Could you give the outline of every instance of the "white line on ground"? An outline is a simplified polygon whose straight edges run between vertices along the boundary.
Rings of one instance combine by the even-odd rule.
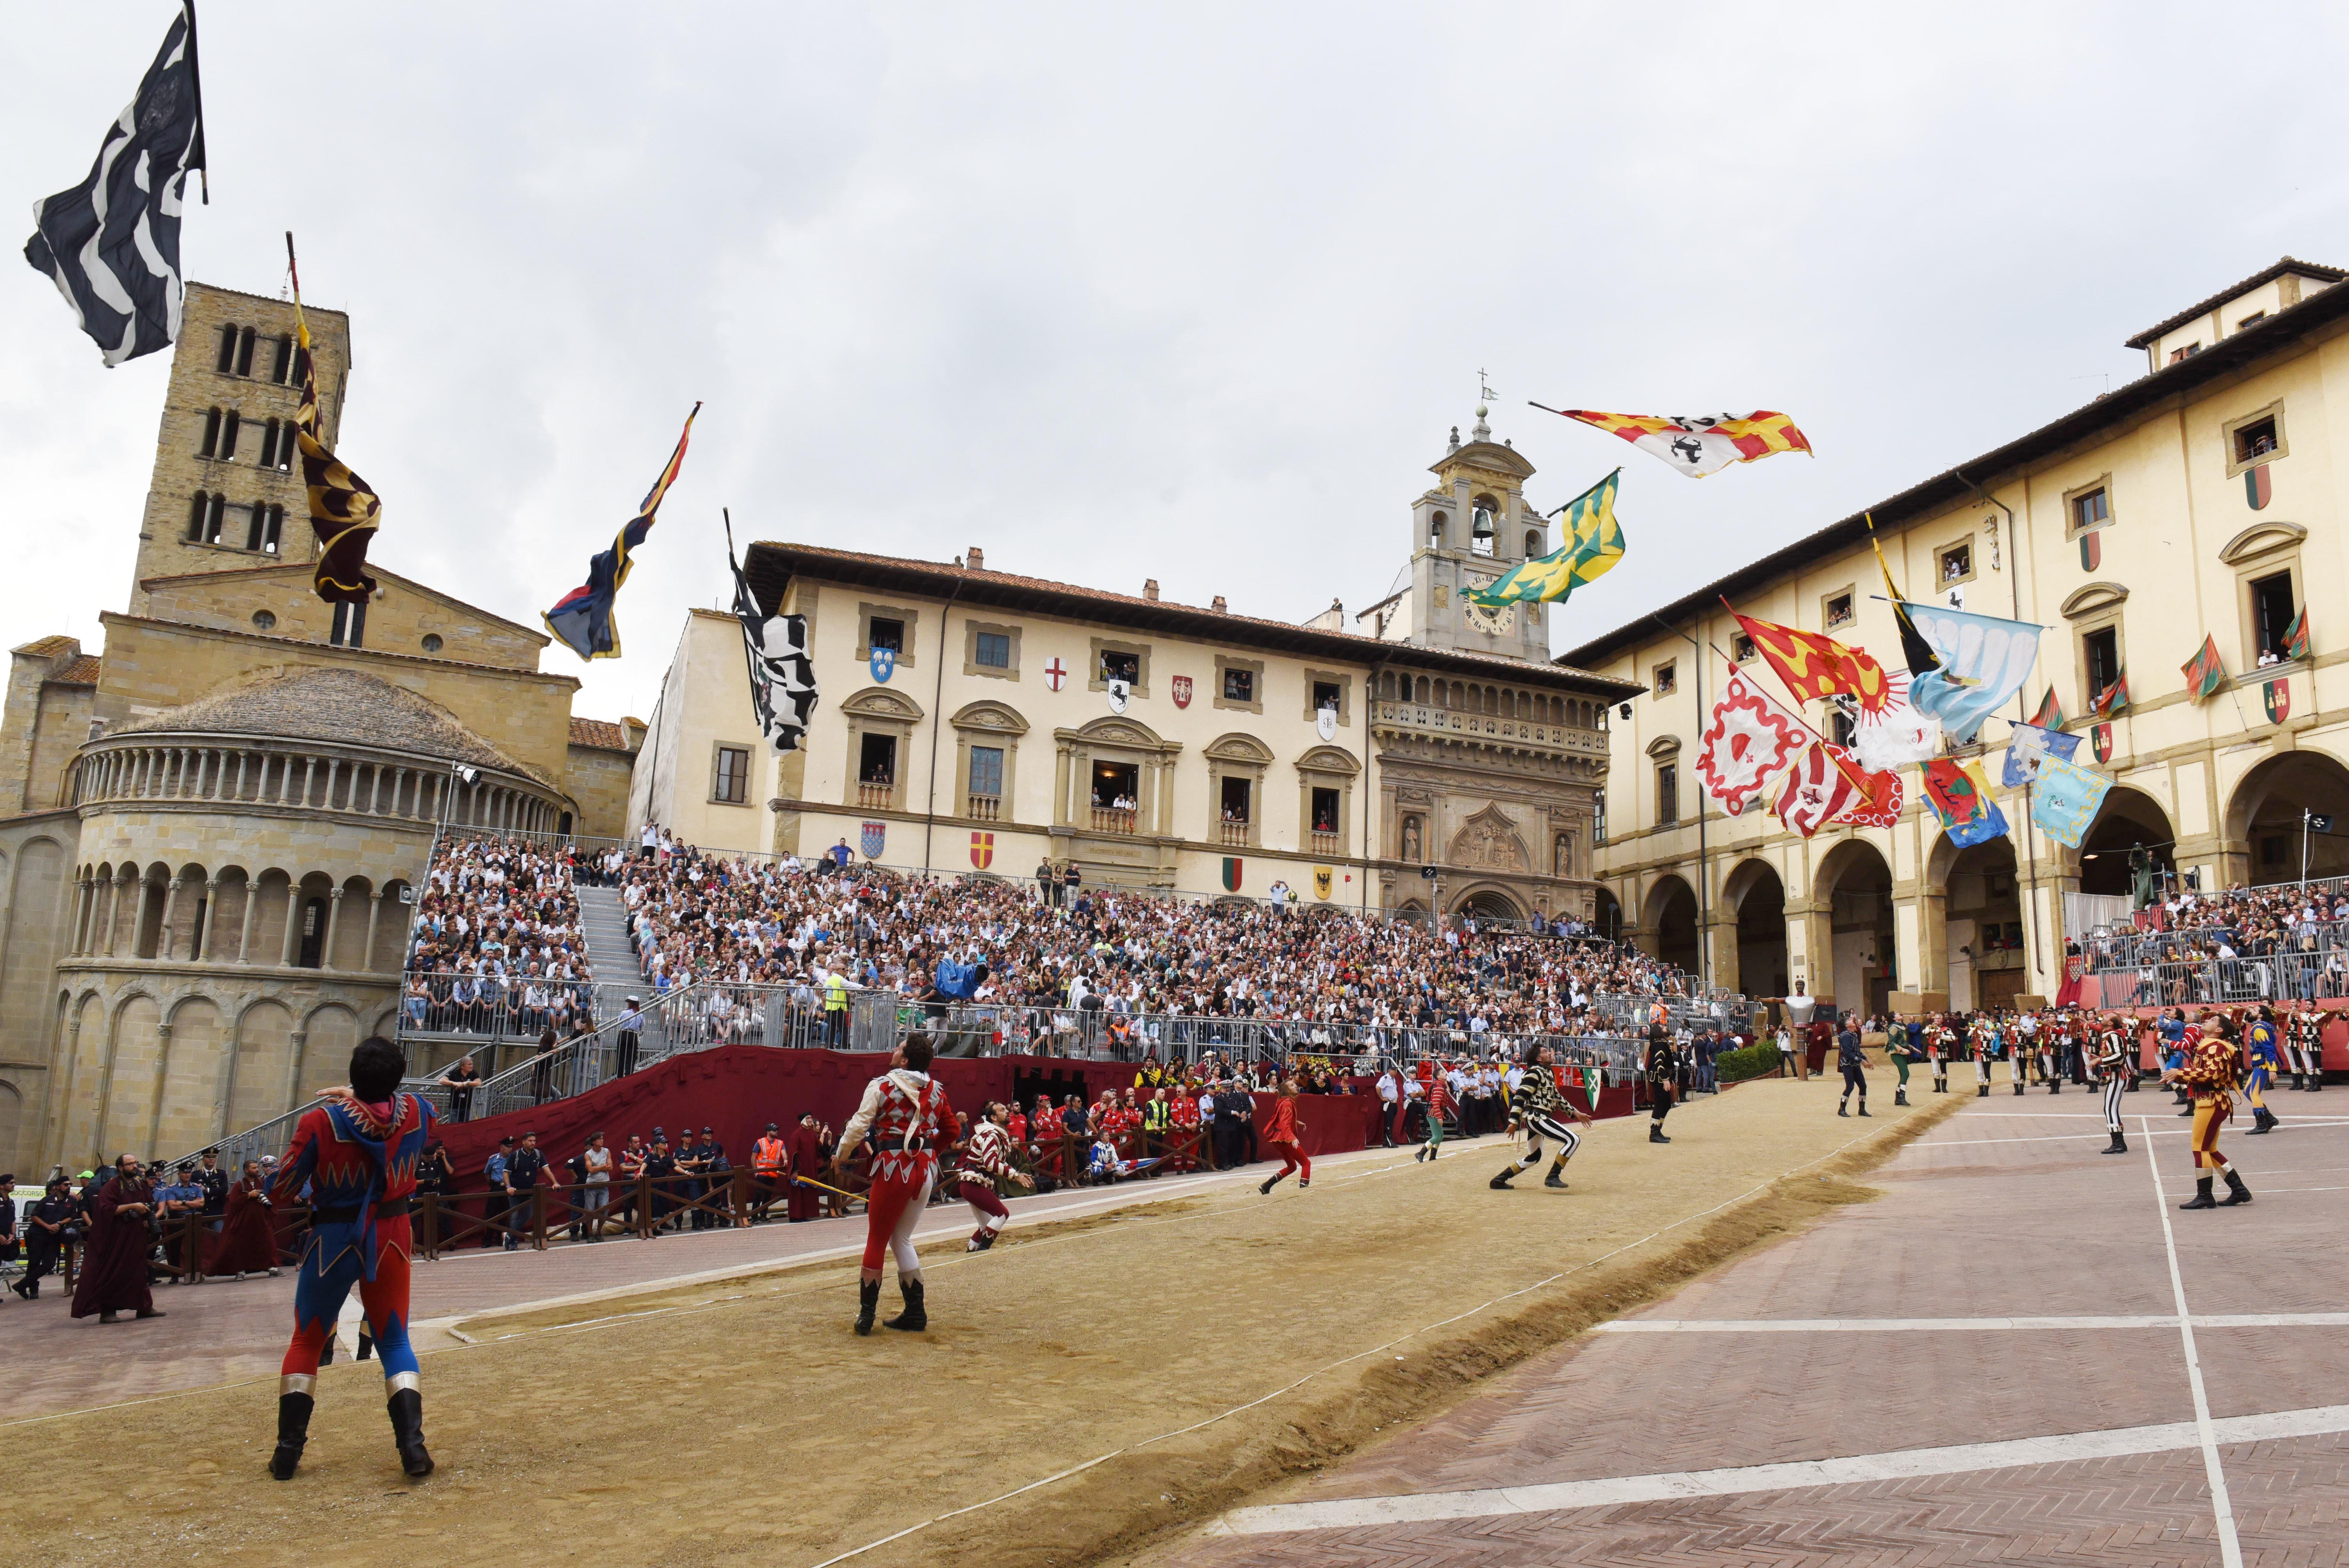
[[[1532,1513],[1580,1508],[1971,1473],[2019,1467],[2194,1449],[2207,1441],[2246,1443],[2349,1431],[2349,1406],[2333,1406],[2210,1421],[2201,1420],[1985,1443],[1691,1472],[1669,1472],[1539,1485],[1269,1505],[1234,1511],[1209,1527],[1208,1533],[1227,1535],[1285,1532]],[[2225,1542],[2233,1542],[2230,1519]]]
[[[1860,1332],[2001,1331],[2010,1329],[2089,1330],[2178,1327],[2175,1315],[2083,1315],[1996,1317],[1905,1317],[1788,1319],[1640,1319],[1615,1320],[1596,1326],[1590,1332],[1611,1334],[1724,1333],[1734,1334]],[[2257,1328],[2349,1326],[2349,1313],[2309,1313],[2305,1314],[2205,1315],[2191,1319],[2196,1328]]]
[[[2167,1194],[2149,1144],[2150,1126],[2144,1128],[2148,1136],[2147,1160],[2161,1222],[2180,1336],[2194,1406],[2197,1429],[2210,1492],[2223,1568],[2242,1568],[2242,1556],[2202,1375],[2181,1273]]]

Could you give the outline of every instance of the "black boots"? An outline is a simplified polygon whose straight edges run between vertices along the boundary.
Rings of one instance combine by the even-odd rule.
[[[2304,1075],[2295,1071],[2292,1076],[2292,1080],[2288,1088],[2292,1091],[2302,1091],[2304,1088]]]
[[[2254,1125],[2248,1132],[2252,1135],[2265,1134],[2271,1132],[2279,1121],[2264,1106],[2254,1108]]]
[[[984,1252],[991,1247],[996,1238],[996,1232],[982,1228],[972,1236],[967,1245],[967,1252],[973,1253]]]
[[[308,1392],[280,1392],[277,1443],[268,1466],[270,1475],[280,1481],[290,1480],[295,1474],[306,1441],[306,1431],[314,1407],[314,1396]]]
[[[1492,1179],[1488,1184],[1492,1190],[1510,1190],[1510,1184],[1515,1175],[1518,1173],[1518,1167],[1513,1165],[1505,1169]]]
[[[1848,1118],[1849,1114],[1848,1103],[1847,1099],[1839,1100],[1837,1113],[1838,1117]]]
[[[2107,1148],[2098,1152],[2105,1154],[2125,1154],[2129,1151],[2122,1133],[2118,1130],[2111,1130],[2108,1135],[2110,1140]]]
[[[2231,1166],[2225,1171],[2225,1181],[2229,1190],[2229,1197],[2222,1201],[2221,1206],[2232,1206],[2252,1202],[2252,1195],[2237,1171]]]
[[[2212,1196],[2213,1178],[2203,1176],[2197,1179],[2197,1197],[2178,1206],[2182,1210],[2202,1210],[2217,1208],[2218,1204]]]
[[[1988,1098],[1992,1090],[1987,1081],[1978,1085],[1978,1093],[1977,1098]]]
[[[1864,1095],[1860,1098],[1857,1116],[1867,1119],[1870,1116]]]
[[[1282,1174],[1278,1173],[1260,1183],[1259,1189],[1260,1194],[1268,1195],[1282,1178]]]
[[[924,1332],[928,1326],[926,1310],[924,1284],[919,1278],[908,1280],[901,1275],[899,1283],[905,1305],[901,1314],[884,1322],[884,1326],[893,1330],[905,1332]]]
[[[1554,1163],[1545,1179],[1544,1185],[1547,1188],[1565,1190],[1568,1184],[1562,1178],[1562,1166]]]
[[[1656,1144],[1668,1144],[1672,1140],[1663,1133],[1661,1123],[1651,1121],[1648,1141]]]
[[[1896,1096],[1893,1103],[1897,1107],[1905,1107],[1909,1105],[1905,1087],[1896,1088]]]
[[[854,1327],[855,1334],[868,1336],[874,1328],[881,1284],[878,1279],[860,1282],[860,1306]]]
[[[410,1479],[421,1479],[432,1473],[434,1462],[425,1448],[421,1428],[421,1393],[413,1387],[400,1388],[388,1397],[388,1409],[403,1470]]]

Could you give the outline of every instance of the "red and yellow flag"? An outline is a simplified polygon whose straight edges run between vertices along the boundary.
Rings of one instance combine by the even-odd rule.
[[[1883,710],[1891,701],[1890,684],[1883,665],[1863,650],[1848,647],[1829,637],[1732,613],[1754,646],[1799,700],[1809,701],[1841,693],[1854,696],[1862,711],[1872,715]]]
[[[1578,409],[1551,410],[1619,437],[1690,477],[1703,477],[1733,464],[1748,462],[1782,451],[1812,451],[1806,438],[1786,415],[1758,409],[1742,417],[1730,414],[1663,417],[1630,415]]]

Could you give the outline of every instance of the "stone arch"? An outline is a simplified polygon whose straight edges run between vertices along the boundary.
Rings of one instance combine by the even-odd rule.
[[[383,914],[375,898],[376,889],[370,878],[351,875],[332,892],[340,893],[339,907],[333,909],[331,949],[324,954],[324,967],[346,971],[362,971],[369,967],[368,944],[372,926],[380,923]]]
[[[186,1150],[219,1138],[226,1130],[221,1124],[225,1109],[227,1053],[223,1048],[221,1009],[209,995],[190,995],[178,1000],[169,1010],[166,1021],[169,1028],[161,1074],[161,1092],[155,1109],[150,1144],[160,1155]]]
[[[403,879],[394,878],[385,882],[377,911],[374,945],[367,956],[367,969],[376,974],[397,974],[404,965],[413,905],[409,902],[413,887]]]
[[[23,1142],[26,1133],[23,1094],[14,1083],[0,1078],[0,1163],[12,1170],[28,1169],[34,1162]]]
[[[1820,861],[1812,880],[1812,904],[1819,922],[1812,927],[1816,944],[1810,947],[1813,995],[1832,998],[1839,1009],[1863,1014],[1884,1010],[1899,983],[1890,866],[1882,851],[1866,838],[1853,837],[1836,844]]]
[[[1610,940],[1620,940],[1623,929],[1623,919],[1620,901],[1612,890],[1602,885],[1596,890],[1591,925],[1595,933]]]
[[[1695,973],[1699,965],[1698,935],[1698,905],[1694,887],[1678,872],[1666,872],[1657,877],[1647,890],[1640,926],[1642,950],[1689,973]]]
[[[124,997],[114,1010],[103,1099],[99,1143],[109,1158],[126,1151],[145,1158],[158,1151],[150,1149],[156,1093],[160,1081],[164,1040],[160,1006],[155,996],[140,989]]]
[[[1734,917],[1734,974],[1723,974],[1724,943],[1715,944],[1715,983],[1752,996],[1779,996],[1787,993],[1791,973],[1787,963],[1786,902],[1784,882],[1775,864],[1757,857],[1741,861],[1732,868],[1723,885],[1723,898]]]
[[[234,1032],[235,1042],[228,1070],[228,1131],[235,1132],[268,1119],[291,1108],[295,1072],[292,1013],[283,1002],[271,997],[253,1001],[236,1017]]]
[[[71,1005],[65,1045],[71,1057],[62,1109],[64,1130],[59,1158],[76,1165],[95,1165],[101,1139],[99,1117],[103,1097],[109,1022],[103,998],[94,989],[86,991]]]
[[[51,966],[71,945],[66,849],[57,840],[45,835],[29,838],[18,847],[8,886],[8,903],[0,928],[14,934],[0,948],[0,1016],[14,1023],[21,1016],[26,1035],[34,1034],[45,1006]],[[11,1001],[22,997],[32,1010],[20,1015]]]
[[[921,705],[911,697],[892,688],[875,686],[869,686],[847,698],[840,706],[842,713],[854,717],[906,723],[919,723],[926,716]]]
[[[351,1050],[359,1040],[357,1014],[346,1004],[331,1002],[319,1004],[304,1018],[296,1087],[296,1100],[307,1100],[316,1089],[345,1081]]]
[[[1939,965],[1938,980],[1928,975],[1922,988],[1945,993],[1949,1007],[1961,1010],[2006,1006],[2017,994],[2043,991],[2044,958],[2033,951],[2031,911],[2025,907],[2015,843],[2011,833],[1961,849],[1944,833],[1939,834],[1927,854],[1920,932],[1920,965],[1930,972]]]
[[[241,915],[239,930],[239,959],[257,965],[276,966],[285,963],[285,936],[289,927],[289,917],[299,923],[289,903],[298,884],[296,875],[285,867],[269,866],[251,880],[251,906],[249,915]]]
[[[2143,844],[2153,862],[2158,891],[2174,872],[2175,831],[2168,813],[2159,801],[2143,791],[2126,786],[2116,786],[2107,792],[2076,850],[2064,851],[2064,871],[2076,875],[2080,892],[2122,896],[2131,892],[2130,855],[2135,845]]]
[[[1454,897],[1454,913],[1490,919],[1522,920],[1526,917],[1524,907],[1510,892],[1495,884],[1473,884]]]
[[[1266,774],[1275,759],[1271,748],[1254,737],[1237,731],[1225,733],[1202,749],[1208,769],[1208,793],[1206,804],[1211,837],[1229,847],[1259,844],[1270,805],[1266,795]]]
[[[2335,834],[2349,833],[2349,769],[2327,753],[2305,746],[2268,758],[2248,771],[2235,787],[2226,807],[2221,882],[2228,885],[2297,881],[2300,873],[2302,810],[2336,817]],[[2306,840],[2310,877],[2349,875],[2349,838],[2310,833]]]

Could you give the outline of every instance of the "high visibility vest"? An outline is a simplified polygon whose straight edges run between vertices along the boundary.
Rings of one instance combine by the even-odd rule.
[[[844,1011],[848,1004],[848,985],[843,977],[835,974],[827,976],[825,1007],[826,1011]]]
[[[781,1139],[761,1138],[754,1146],[753,1156],[754,1171],[764,1175],[780,1172],[785,1161],[788,1147]]]

